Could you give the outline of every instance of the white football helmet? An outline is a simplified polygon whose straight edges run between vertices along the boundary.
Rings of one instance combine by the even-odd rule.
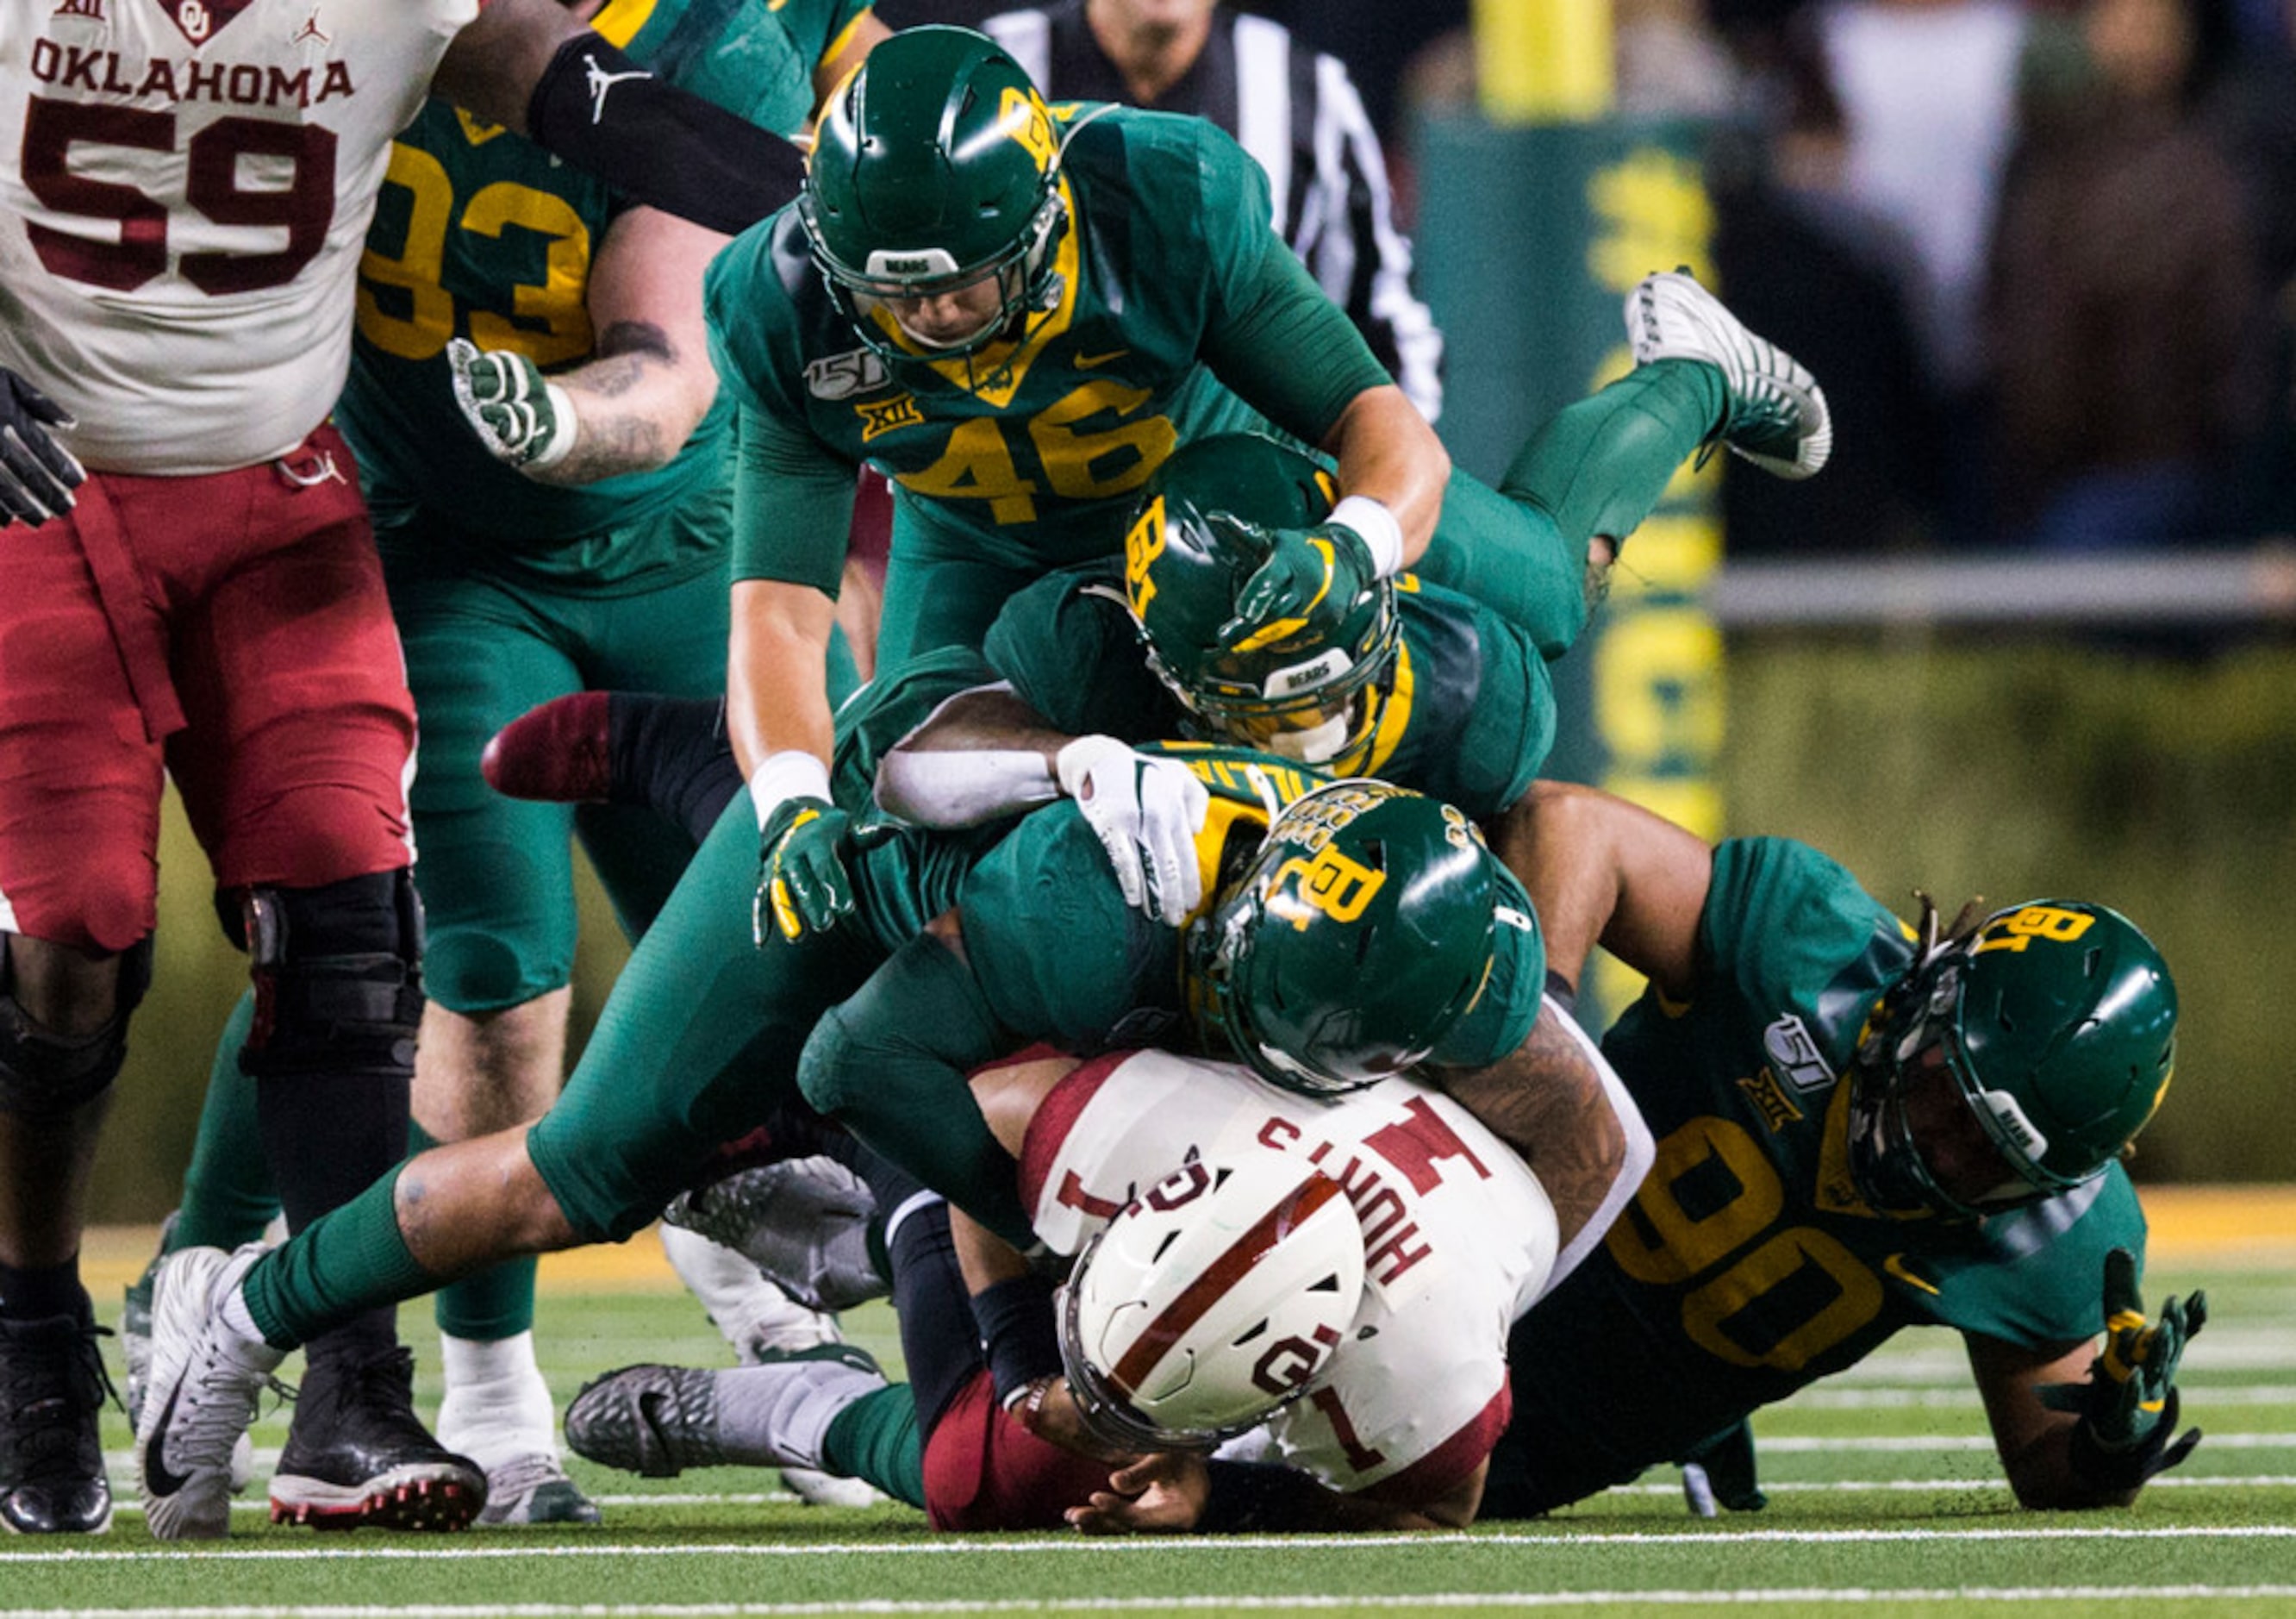
[[[1066,1288],[1062,1312],[1062,1350],[1068,1382],[1085,1419],[1104,1441],[1126,1450],[1208,1448],[1255,1425],[1307,1388],[1346,1338],[1364,1294],[1365,1253],[1360,1223],[1339,1184],[1300,1158],[1268,1150],[1232,1158],[1190,1161],[1136,1198],[1087,1245]]]

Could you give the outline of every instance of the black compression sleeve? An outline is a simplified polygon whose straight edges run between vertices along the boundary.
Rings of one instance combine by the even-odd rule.
[[[793,199],[803,182],[803,161],[793,145],[718,107],[658,79],[603,38],[591,35],[571,37],[560,46],[536,84],[526,111],[529,132],[536,143],[638,200],[726,234],[737,234]]]

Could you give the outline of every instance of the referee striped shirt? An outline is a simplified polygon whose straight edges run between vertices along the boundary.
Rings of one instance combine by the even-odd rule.
[[[1215,10],[1208,45],[1185,75],[1153,104],[1154,110],[1201,115],[1234,136],[1269,176],[1275,225],[1327,294],[1345,309],[1398,383],[1431,422],[1440,413],[1443,337],[1412,284],[1412,245],[1395,226],[1383,152],[1343,63],[1330,55],[1296,47],[1289,31],[1269,20],[1223,7]],[[1048,101],[1130,101],[1121,75],[1099,47],[1084,16],[1084,0],[1057,0],[1054,5],[1002,12],[981,24],[1029,75]]]

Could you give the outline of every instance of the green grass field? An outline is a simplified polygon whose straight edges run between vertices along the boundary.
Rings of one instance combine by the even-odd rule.
[[[166,1549],[147,1541],[135,1500],[124,1418],[111,1418],[105,1437],[122,1506],[111,1536],[77,1543],[0,1544],[0,1612],[414,1619],[421,1615],[749,1615],[1085,1613],[1389,1615],[1513,1608],[1950,1615],[2107,1605],[2142,1616],[2296,1614],[2296,1257],[2268,1262],[2156,1263],[2156,1285],[2209,1288],[2211,1322],[2185,1360],[2185,1417],[2210,1434],[2195,1457],[2124,1514],[2040,1516],[2016,1511],[1999,1476],[1957,1341],[1941,1333],[1909,1334],[1857,1369],[1759,1418],[1767,1511],[1703,1523],[1685,1514],[1671,1468],[1549,1519],[1441,1536],[1111,1541],[1069,1537],[934,1537],[909,1509],[808,1508],[769,1473],[702,1474],[655,1484],[572,1464],[608,1515],[596,1529],[483,1532],[452,1537],[316,1534],[270,1526],[258,1493],[285,1430],[285,1411],[266,1414],[257,1428],[258,1479],[226,1543]],[[725,1349],[683,1294],[562,1277],[545,1289],[537,1335],[562,1404],[588,1375],[639,1359],[720,1362]],[[852,1335],[891,1360],[891,1318],[875,1306],[848,1320]],[[432,1367],[425,1312],[408,1311],[408,1335]]]

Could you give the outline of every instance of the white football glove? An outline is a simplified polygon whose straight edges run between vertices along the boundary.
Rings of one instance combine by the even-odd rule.
[[[455,395],[463,415],[490,453],[509,466],[536,472],[561,461],[572,449],[578,423],[572,401],[562,388],[545,378],[529,357],[513,352],[481,350],[466,340],[456,337],[447,346]]]
[[[1068,743],[1055,756],[1056,772],[1062,792],[1075,800],[1106,851],[1126,902],[1168,925],[1179,927],[1202,900],[1202,883],[1193,841],[1208,816],[1209,791],[1186,766],[1175,759],[1140,754],[1114,737],[1096,734]]]

